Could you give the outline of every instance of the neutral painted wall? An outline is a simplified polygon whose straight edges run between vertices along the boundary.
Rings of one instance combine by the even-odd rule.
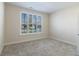
[[[0,2],[0,54],[1,54],[4,44],[4,3]]]
[[[79,35],[78,37],[79,29],[79,6],[75,6],[73,7],[61,10],[51,14],[50,17],[49,25],[50,29],[49,31],[50,33],[49,37],[53,39],[55,39],[71,44],[76,45],[78,49],[77,51],[79,51]]]
[[[48,38],[48,15],[47,14],[35,11],[29,11],[28,9],[24,9],[19,7],[8,4],[5,4],[5,17],[6,21],[5,19],[6,24],[6,28],[5,33],[6,31],[5,37],[6,35],[5,39],[6,37],[5,44],[5,45],[10,44],[12,44],[22,42],[34,40],[38,39],[47,38]],[[42,22],[43,20],[43,27],[42,25],[43,28],[42,33],[31,34],[21,35],[20,34],[20,12],[29,12],[30,14],[30,12],[34,14],[41,15],[43,16]]]

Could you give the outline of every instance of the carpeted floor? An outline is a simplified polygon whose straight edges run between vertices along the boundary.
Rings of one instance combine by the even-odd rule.
[[[58,41],[50,39],[39,39],[41,40],[37,40],[26,42],[16,44],[5,46],[2,53],[2,56],[75,56],[76,54],[76,47],[72,45],[68,44]]]

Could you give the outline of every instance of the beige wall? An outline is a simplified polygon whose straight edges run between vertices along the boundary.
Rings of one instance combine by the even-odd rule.
[[[77,46],[78,50],[76,51],[79,51],[79,35],[78,37],[79,29],[79,6],[75,6],[73,7],[61,10],[51,14],[50,17],[49,25],[50,27],[50,31],[49,29],[50,34],[49,37],[53,39],[55,39],[68,43],[72,44]]]
[[[38,39],[44,38],[48,38],[48,15],[44,13],[41,13],[36,11],[32,11],[33,14],[42,15],[43,17],[42,22],[43,20],[43,29],[42,33],[31,34],[21,35],[20,34],[20,12],[31,12],[27,9],[19,8],[19,7],[7,4],[5,4],[5,9],[6,11],[5,15],[6,13],[5,17],[6,21],[5,20],[6,24],[6,30],[5,28],[6,33],[6,36],[5,45],[10,44],[22,42],[33,40]]]
[[[0,55],[3,48],[4,44],[4,3],[1,3],[0,1]]]
[[[51,14],[51,16],[50,16],[50,35],[51,35],[51,37],[55,37],[55,38],[58,38],[58,40],[63,40],[63,41],[66,41],[70,43],[75,44],[76,43],[76,40],[75,40],[77,35],[77,16],[78,16],[79,11],[77,11],[77,8],[68,8],[68,9],[64,9],[64,10],[62,10],[55,13]],[[78,9],[79,10],[79,8]],[[78,12],[78,13],[77,12]]]

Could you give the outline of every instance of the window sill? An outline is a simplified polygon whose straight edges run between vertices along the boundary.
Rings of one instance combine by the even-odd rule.
[[[41,34],[43,32],[38,32],[34,33],[22,33],[24,34],[20,33],[20,35],[30,35],[34,34],[32,35],[37,34]]]

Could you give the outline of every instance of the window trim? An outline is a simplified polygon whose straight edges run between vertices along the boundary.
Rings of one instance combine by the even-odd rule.
[[[39,34],[43,33],[43,19],[42,15],[40,15],[28,12],[24,11],[23,11],[21,12],[20,13],[20,21],[19,19],[20,23],[20,35],[24,35],[33,34]],[[41,16],[41,32],[37,32],[31,33],[22,33],[21,30],[22,32],[21,27],[21,22],[22,24],[21,19],[21,17],[22,13],[34,15],[39,16]],[[28,15],[28,17],[29,17],[29,16]]]

